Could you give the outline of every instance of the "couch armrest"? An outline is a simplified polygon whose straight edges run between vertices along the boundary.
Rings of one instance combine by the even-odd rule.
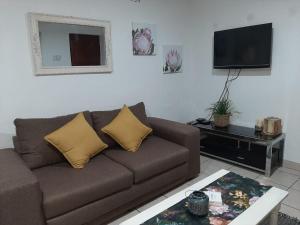
[[[170,141],[178,144],[184,146],[190,150],[189,159],[189,174],[188,178],[190,179],[198,175],[200,171],[200,130],[189,125],[184,124],[159,118],[149,117],[148,120],[152,127],[154,135],[156,135]]]
[[[37,179],[16,152],[12,149],[0,149],[0,225],[44,225],[45,223],[42,205],[42,194]]]

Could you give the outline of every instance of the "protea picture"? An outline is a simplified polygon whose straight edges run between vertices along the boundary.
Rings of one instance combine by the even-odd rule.
[[[183,67],[182,69],[183,63],[183,58],[182,60],[183,54],[183,50],[182,46],[176,46],[172,45],[174,46],[164,46],[163,49],[164,60],[163,71],[165,74],[170,73],[179,73],[183,72]]]
[[[136,55],[147,55],[149,56],[156,55],[156,50],[157,46],[156,41],[156,26],[154,25],[147,24],[133,23],[132,26],[132,34],[133,54]]]

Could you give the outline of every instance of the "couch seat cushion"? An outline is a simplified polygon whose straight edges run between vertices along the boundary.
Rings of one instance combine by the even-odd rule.
[[[139,183],[144,181],[178,166],[188,161],[188,155],[189,151],[184,147],[155,136],[151,136],[145,140],[140,147],[139,151],[135,152],[129,152],[124,150],[120,148],[115,148],[103,151],[103,153],[110,158],[115,161],[123,165],[133,172],[134,176],[134,182]]]
[[[78,170],[73,169],[68,163],[61,163],[37,169],[33,171],[39,180],[44,199],[43,201],[46,218],[49,219],[80,207],[120,191],[131,187],[133,183],[133,174],[126,168],[103,155],[99,155],[92,159],[85,168]]]

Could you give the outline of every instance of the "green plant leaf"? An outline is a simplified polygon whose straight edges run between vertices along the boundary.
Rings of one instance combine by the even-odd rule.
[[[224,98],[217,102],[212,104],[207,110],[209,110],[210,111],[212,115],[232,115],[240,112],[235,111],[233,104],[231,100],[227,99]]]

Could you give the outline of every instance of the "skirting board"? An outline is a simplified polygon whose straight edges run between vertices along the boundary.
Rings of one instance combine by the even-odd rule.
[[[300,171],[300,163],[292,162],[293,161],[284,160],[283,162],[283,166],[287,168],[296,170]]]

